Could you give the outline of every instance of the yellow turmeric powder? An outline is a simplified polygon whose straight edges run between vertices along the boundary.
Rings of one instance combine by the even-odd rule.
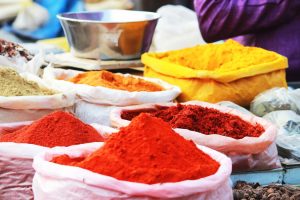
[[[236,70],[247,67],[263,63],[273,62],[277,57],[276,53],[259,48],[255,47],[246,47],[233,40],[228,40],[222,44],[215,44],[199,45],[194,47],[157,54],[156,53],[156,57],[162,60],[173,63],[188,67],[194,69],[199,70],[218,71],[222,72]]]
[[[101,86],[109,88],[122,90],[133,91],[162,91],[163,89],[160,85],[147,81],[144,80],[140,78],[136,78],[131,76],[127,76],[115,74],[104,70],[100,71],[91,71],[82,73],[68,80],[71,82],[79,84],[85,84],[93,86]]]

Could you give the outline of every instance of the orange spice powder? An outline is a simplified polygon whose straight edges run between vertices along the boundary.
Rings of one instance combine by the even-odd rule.
[[[159,85],[148,81],[146,81],[140,78],[136,78],[131,76],[126,76],[112,73],[108,71],[103,70],[101,71],[91,71],[82,73],[68,80],[71,82],[79,84],[86,84],[92,86],[101,86],[109,88],[114,89],[124,90],[132,92],[133,91],[146,91],[150,92],[159,91],[165,90]]]

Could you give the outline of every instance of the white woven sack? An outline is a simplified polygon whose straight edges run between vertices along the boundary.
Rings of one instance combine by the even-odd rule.
[[[12,57],[2,56],[0,54],[0,66],[9,67],[13,68],[14,69],[20,73],[30,73],[35,75],[39,75],[42,66],[45,62],[44,56],[44,52],[40,51],[29,61],[20,55]]]
[[[80,119],[86,123],[100,123],[109,126],[110,124],[109,116],[111,109],[117,106],[123,106],[147,103],[168,102],[174,100],[181,92],[179,88],[171,85],[158,79],[138,77],[158,84],[167,89],[163,91],[153,92],[131,92],[122,90],[112,89],[104,87],[99,86],[95,87],[84,84],[75,84],[66,80],[77,75],[83,72],[72,70],[68,70],[53,68],[50,66],[44,70],[43,78],[52,86],[66,91],[75,91],[80,100],[75,104],[75,113]],[[128,74],[124,76],[133,76]]]
[[[73,110],[73,106],[75,102],[75,93],[71,91],[60,92],[56,89],[59,93],[53,95],[33,96],[11,96],[7,97],[3,96],[0,96],[0,123],[14,122],[23,121],[31,121],[35,120],[56,110],[64,110],[72,112]],[[36,76],[32,74],[26,73],[21,73],[20,75],[28,80],[34,81],[39,84],[39,86],[47,88],[55,89],[48,86],[43,80]]]
[[[20,68],[28,63],[27,59],[25,59],[25,58],[21,56],[17,56],[11,57],[0,55],[0,66],[10,67],[15,69],[17,70],[22,69]]]
[[[14,199],[27,199],[25,200],[33,199],[32,186],[32,181],[34,173],[34,169],[32,167],[33,158],[36,154],[41,152],[49,148],[36,145],[32,144],[16,143],[12,142],[0,142],[0,199],[8,199],[6,200]],[[0,124],[0,135],[6,133],[13,132],[21,128],[26,125],[30,125],[33,121],[25,121],[27,122],[8,123]],[[90,124],[106,139],[111,133],[117,131],[112,128],[97,124]]]
[[[232,158],[234,171],[239,170],[265,169],[281,167],[278,157],[278,153],[275,145],[275,141],[277,133],[277,127],[271,123],[259,117],[257,117],[251,114],[248,115],[232,108],[231,108],[209,103],[197,101],[191,101],[182,104],[200,105],[199,106],[217,109],[221,112],[227,113],[238,116],[244,120],[253,124],[257,123],[263,126],[266,131],[258,137],[245,137],[241,139],[236,139],[216,134],[207,135],[197,132],[185,129],[175,128],[174,130],[179,134],[187,139],[193,140],[196,144],[203,145],[226,154],[227,155]],[[131,122],[120,117],[123,110],[135,110],[147,108],[155,108],[156,105],[165,106],[175,106],[175,103],[163,103],[161,104],[147,104],[113,109],[110,115],[111,125],[115,127],[121,127],[126,126]]]
[[[86,123],[95,123],[104,124],[102,125],[110,126],[110,118],[109,118],[111,110],[117,106],[112,106],[100,104],[90,103],[83,100],[77,100],[74,107],[74,112],[76,116]]]
[[[196,180],[190,180],[174,183],[152,184],[152,185],[118,180],[112,177],[107,176],[92,172],[88,170],[77,167],[67,166],[49,162],[54,157],[65,154],[74,157],[87,156],[103,145],[103,143],[92,143],[63,148],[54,148],[38,155],[34,159],[33,166],[36,172],[34,176],[33,183],[34,199],[37,200],[52,199],[50,200],[70,199],[74,200],[79,199],[107,200],[118,199],[126,199],[137,200],[177,198],[183,200],[188,199],[199,200],[232,199],[232,190],[230,184],[231,162],[229,158],[220,153],[203,146],[198,146],[198,148],[205,152],[218,162],[220,163],[220,167],[216,173],[210,176]]]

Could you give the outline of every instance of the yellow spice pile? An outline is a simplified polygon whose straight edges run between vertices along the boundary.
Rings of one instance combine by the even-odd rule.
[[[190,48],[183,49],[159,54],[157,56],[159,59],[174,63],[191,68],[198,70],[221,71],[228,71],[235,70],[259,64],[273,61],[279,56],[273,52],[268,51],[260,48],[254,47],[246,47],[233,40],[228,40],[222,44],[214,44],[200,45]]]

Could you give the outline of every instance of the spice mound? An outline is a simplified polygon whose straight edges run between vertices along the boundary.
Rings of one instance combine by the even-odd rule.
[[[25,143],[38,145],[47,147],[64,146],[68,146],[86,143],[95,142],[100,142],[104,140],[95,129],[89,125],[82,122],[70,114],[62,111],[56,111],[34,122],[30,125],[24,127],[14,132],[0,135],[0,142],[8,142]]]
[[[249,199],[270,200],[299,200],[300,198],[300,191],[299,187],[294,186],[290,185],[283,185],[273,184],[264,186],[260,186],[257,182],[256,184],[252,183],[247,183],[242,181],[238,181],[233,190],[233,192],[234,200],[245,200]]]
[[[10,68],[2,67],[0,67],[0,96],[28,96],[47,95],[51,95],[55,94],[55,92],[49,89],[44,88],[40,87],[37,83],[30,81],[27,80],[22,77],[14,70]]]
[[[268,63],[273,61],[277,59],[278,55],[276,53],[259,48],[255,47],[246,47],[233,40],[228,40],[222,44],[214,44],[200,45],[190,48],[172,51],[164,53],[159,54],[155,55],[162,60],[172,63],[178,64],[184,66],[194,69],[200,70],[217,71],[230,71],[248,67],[264,63]]]
[[[32,59],[33,57],[26,49],[19,45],[11,42],[6,41],[2,39],[0,39],[0,55],[2,56],[11,57],[9,58],[16,57],[22,57],[26,59],[28,61]]]
[[[221,112],[215,109],[203,107],[196,105],[187,105],[177,104],[176,106],[166,107],[158,107],[156,112],[151,111],[151,115],[162,119],[170,124],[174,128],[180,128],[200,132],[207,135],[213,134],[217,134],[229,137],[236,139],[241,139],[247,136],[250,137],[259,137],[265,130],[261,125],[257,124],[253,125],[245,121],[238,116],[233,115]],[[134,117],[140,113],[134,111],[126,110],[121,113],[121,118],[128,120],[130,120]]]
[[[120,180],[150,184],[170,182],[176,182],[186,180],[193,180],[202,178],[214,174],[219,168],[220,164],[203,152],[197,148],[195,144],[191,141],[186,140],[181,136],[175,133],[169,125],[160,119],[144,113],[133,119],[129,126],[123,128],[117,133],[112,135],[105,143],[102,147],[81,161],[77,162],[66,155],[60,156],[53,159],[52,162],[80,167],[94,172],[113,177]]]
[[[101,86],[113,89],[125,90],[130,91],[146,91],[150,92],[159,91],[165,90],[160,85],[138,78],[116,74],[104,70],[102,71],[93,71],[82,73],[70,79],[71,82],[79,84],[85,84],[93,86]]]

